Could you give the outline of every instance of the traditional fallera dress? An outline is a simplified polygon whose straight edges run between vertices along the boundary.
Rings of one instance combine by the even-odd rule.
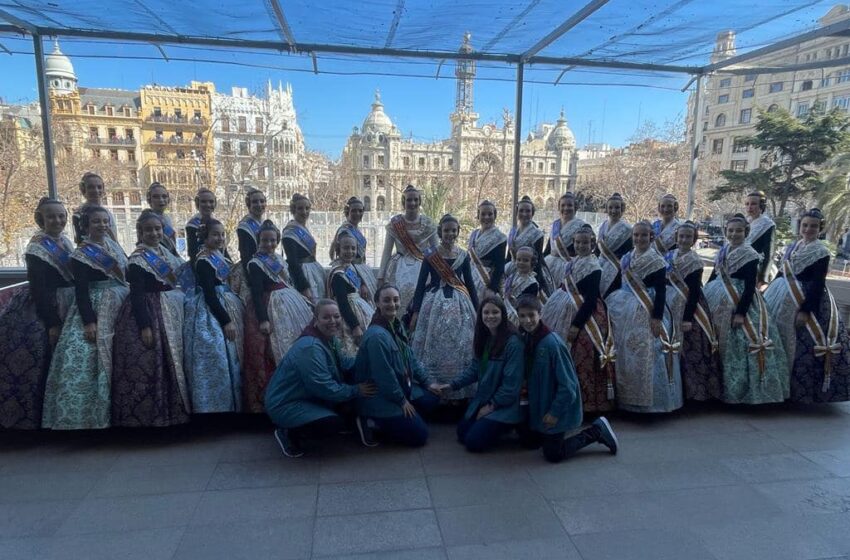
[[[781,338],[770,316],[761,293],[756,290],[756,281],[760,255],[748,244],[744,243],[736,247],[724,245],[718,253],[711,279],[704,288],[705,299],[712,314],[723,367],[723,401],[730,403],[758,404],[784,401],[789,395],[789,382],[787,361]],[[745,322],[742,328],[731,328],[732,317],[737,313],[745,316]]]
[[[675,218],[665,225],[661,219],[656,219],[652,225],[655,238],[652,247],[663,257],[670,251],[677,247],[676,238],[676,230],[683,220]]]
[[[424,367],[428,376],[442,383],[449,383],[458,370],[466,368],[472,361],[472,346],[478,301],[471,270],[471,263],[466,251],[457,247],[458,257],[448,259],[439,254],[438,249],[434,247],[426,251],[411,308],[419,314],[412,340],[411,346]],[[474,394],[475,388],[471,386],[449,394],[447,399],[452,400],[467,398]]]
[[[326,297],[326,281],[324,269],[316,260],[317,243],[308,229],[291,219],[282,232],[283,236],[282,244],[288,266],[289,273],[295,288],[300,292],[308,288],[312,291],[313,296],[317,299]]]
[[[504,278],[507,237],[495,226],[485,230],[478,228],[470,234],[467,251],[471,260],[473,276],[477,292],[481,296],[487,288],[497,294],[502,294],[502,283]]]
[[[160,245],[175,256],[180,256],[177,247],[177,235],[170,216],[166,214],[158,214],[162,222],[163,230],[163,236]]]
[[[584,411],[597,413],[615,408],[615,363],[614,341],[609,324],[608,314],[600,294],[599,279],[601,275],[601,269],[597,258],[592,255],[576,257],[568,262],[564,280],[559,289],[554,292],[543,307],[540,319],[566,342],[570,328],[575,325],[579,330],[579,335],[573,343],[569,345],[580,383]]]
[[[228,280],[231,290],[239,296],[246,308],[251,305],[250,299],[251,294],[247,279],[247,272],[248,264],[256,253],[258,245],[257,237],[262,223],[250,215],[247,215],[240,220],[236,230],[238,241],[238,250],[240,258],[239,265],[232,268]]]
[[[620,261],[624,255],[631,251],[633,247],[632,236],[632,225],[624,220],[620,220],[612,226],[609,221],[603,222],[599,227],[597,239],[597,246],[601,268],[600,293],[603,299],[612,292],[620,288],[622,283]]]
[[[357,255],[353,263],[353,265],[369,293],[369,299],[372,299],[378,288],[377,279],[371,267],[366,261],[367,240],[360,229],[346,220],[336,231],[335,241],[341,232],[346,230],[357,242]],[[334,257],[336,240],[330,249],[332,260]]]
[[[772,264],[773,258],[773,240],[775,229],[775,223],[771,218],[764,214],[750,221],[750,231],[746,238],[747,243],[751,245],[753,249],[761,255],[762,259],[758,268],[757,282],[768,282],[771,277],[775,274],[775,268]]]
[[[91,204],[85,203],[75,209],[72,215],[72,225],[74,233],[74,239],[79,245],[86,237],[82,231],[82,216],[83,212],[92,206]],[[113,241],[117,241],[117,232],[116,221],[111,211],[105,207],[101,206],[107,212],[109,219],[109,226],[108,235]]]
[[[429,217],[420,214],[418,221],[412,223],[407,221],[404,215],[400,214],[393,217],[386,227],[386,236],[379,277],[384,279],[386,283],[392,284],[399,290],[402,314],[406,311],[414,297],[425,251],[437,245],[436,225]]]
[[[61,429],[93,429],[109,427],[111,414],[111,384],[113,361],[113,342],[118,311],[129,292],[125,278],[127,258],[120,246],[107,237],[102,245],[86,241],[75,250],[70,260],[75,286],[75,302],[69,308],[61,335],[55,349],[46,384],[42,424],[44,428]],[[84,339],[84,324],[97,323],[96,343],[90,343]]]
[[[343,320],[341,338],[342,346],[341,351],[347,355],[352,356],[356,355],[358,347],[352,334],[353,330],[359,326],[364,334],[369,325],[375,310],[373,306],[361,296],[361,287],[365,284],[356,267],[352,264],[347,265],[340,263],[333,267],[329,275],[327,292],[337,303]]]
[[[70,257],[74,247],[67,237],[52,238],[41,231],[31,239],[25,251],[28,283],[5,289],[12,292],[0,311],[0,429],[36,429],[41,426],[45,383],[52,353],[49,342],[48,330],[53,327],[61,327],[68,307],[73,299],[73,278],[70,266]]]
[[[574,218],[563,224],[560,218],[552,223],[549,240],[544,251],[546,265],[551,275],[552,281],[551,289],[554,291],[564,279],[566,274],[567,263],[575,254],[573,247],[573,235],[578,229],[587,224],[582,219]]]
[[[657,251],[650,249],[639,255],[633,250],[622,258],[623,286],[608,296],[606,302],[613,331],[617,358],[616,365],[616,394],[619,407],[632,412],[670,412],[683,406],[682,381],[680,372],[679,345],[670,314],[665,305],[666,289],[666,263]],[[650,327],[651,318],[662,320],[662,334],[656,338],[651,332]]]
[[[242,369],[243,411],[254,413],[264,413],[263,401],[265,389],[274,370],[312,319],[311,305],[304,296],[289,285],[289,279],[284,262],[278,256],[257,252],[249,262],[247,281],[251,293],[250,302],[245,308],[244,323],[245,333]],[[261,334],[259,324],[269,320],[272,330],[268,336]]]
[[[542,292],[548,295],[553,288],[548,268],[545,263],[544,248],[544,233],[533,221],[525,226],[517,226],[512,228],[507,238],[507,263],[505,269],[506,278],[513,274],[517,250],[521,247],[528,246],[534,249],[537,259],[537,263],[534,269]]]
[[[183,368],[183,341],[184,293],[178,287],[177,272],[184,262],[160,245],[156,249],[142,245],[130,256],[126,277],[130,285],[130,294],[119,311],[115,330],[112,387],[112,425],[130,427],[159,427],[189,422],[191,409],[188,385]],[[153,337],[153,346],[149,348],[143,344],[140,331],[150,327]]]
[[[808,403],[833,402],[850,400],[850,341],[832,294],[826,285],[830,256],[828,249],[820,240],[809,243],[798,241],[787,248],[778,275],[764,293],[765,301],[782,340],[790,372],[790,399],[795,402]],[[811,316],[803,327],[796,327],[795,319],[798,311],[808,312]]]
[[[227,284],[232,265],[221,252],[204,248],[198,253],[195,268],[198,285],[194,292],[186,297],[184,324],[184,367],[190,386],[193,413],[237,412],[241,410],[241,368],[244,340],[243,321],[244,307],[238,296],[231,291]],[[238,334],[235,341],[226,340],[222,327],[232,321]]]
[[[507,277],[504,287],[504,301],[508,315],[508,318],[514,325],[518,325],[518,317],[516,307],[519,298],[523,295],[530,295],[537,296],[544,304],[547,300],[538,282],[536,273],[532,271],[526,274],[515,271]]]
[[[702,292],[702,278],[704,265],[700,257],[692,250],[682,254],[678,248],[667,254],[668,276],[667,303],[676,327],[677,341],[681,343],[680,364],[685,399],[702,401],[723,398],[723,376],[718,343],[710,311]],[[681,328],[682,321],[692,323],[692,329],[688,332],[683,332]]]
[[[201,222],[201,214],[196,214],[190,219],[189,219],[185,227],[186,235],[187,252],[193,269],[198,254],[202,248],[202,244],[198,238]]]

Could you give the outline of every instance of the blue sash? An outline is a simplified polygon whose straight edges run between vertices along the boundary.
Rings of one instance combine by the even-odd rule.
[[[551,239],[555,239],[559,237],[560,237],[561,225],[561,221],[562,220],[558,219],[553,222],[551,232]]]
[[[360,289],[362,283],[361,279],[356,271],[353,266],[350,265],[345,268],[344,274],[347,280],[358,290]]]
[[[674,250],[670,250],[664,255],[664,259],[666,264],[666,271],[669,272],[674,268],[673,266],[675,258]]]
[[[621,269],[624,271],[629,269],[632,257],[632,253],[630,250],[630,252],[624,255],[621,260]]]
[[[173,239],[176,235],[176,231],[169,223],[162,219],[163,231],[164,235],[169,238]]]
[[[255,239],[259,233],[262,224],[251,216],[245,216],[240,222],[238,227],[247,230],[248,233],[252,234]]]
[[[715,268],[722,266],[725,260],[726,254],[727,256],[729,246],[728,242],[722,246],[716,257],[715,262]]]
[[[471,233],[470,237],[469,244],[471,248],[475,249],[476,243],[480,233],[480,229],[476,229]]]
[[[660,235],[663,230],[663,225],[661,220],[657,219],[652,223],[652,227],[654,234],[656,237]]]
[[[508,247],[510,248],[513,246],[514,240],[517,234],[517,227],[515,226],[511,228],[511,229],[508,236]]]
[[[124,282],[124,272],[113,257],[101,247],[97,245],[87,242],[85,242],[77,249],[86,257],[106,274]]]
[[[365,252],[367,244],[367,240],[363,234],[351,224],[344,224],[343,226],[356,240],[360,249],[365,257]]]
[[[301,226],[296,224],[296,225],[289,227],[289,231],[293,232],[300,243],[313,255],[315,255],[316,245],[316,241],[308,231]]]
[[[65,247],[57,243],[51,238],[45,235],[40,241],[39,244],[53,257],[58,268],[59,268],[67,274],[67,278],[72,278],[72,274],[69,268],[69,265],[71,254]]]
[[[177,284],[177,278],[174,271],[168,262],[152,251],[148,248],[140,247],[133,253],[141,256],[146,263],[152,268],[159,280],[160,280],[174,288]]]
[[[194,215],[187,223],[187,227],[192,227],[198,229],[199,229],[201,224],[201,220],[200,215]]]
[[[229,276],[230,267],[225,258],[217,251],[206,251],[198,255],[198,260],[201,260],[202,258],[212,264],[215,270],[217,279],[224,284]]]
[[[280,260],[271,255],[258,252],[253,256],[263,267],[271,279],[285,283],[285,279],[283,271],[283,265]]]

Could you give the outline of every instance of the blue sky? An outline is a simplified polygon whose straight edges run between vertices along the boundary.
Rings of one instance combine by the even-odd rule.
[[[434,140],[448,137],[450,125],[448,116],[453,109],[455,92],[454,65],[447,62],[440,70],[441,79],[374,75],[343,75],[313,74],[310,57],[212,51],[208,49],[164,47],[171,61],[165,62],[153,46],[69,41],[61,42],[63,51],[71,58],[81,86],[132,89],[151,83],[173,86],[184,85],[191,80],[214,81],[218,90],[228,92],[233,85],[260,92],[267,80],[291,82],[300,125],[310,149],[320,150],[335,158],[340,153],[353,126],[359,126],[369,112],[375,89],[380,89],[386,112],[405,135],[421,140]],[[563,76],[562,82],[636,81],[663,86],[670,89],[631,87],[552,85],[559,71],[538,69],[525,72],[528,80],[547,80],[547,84],[526,83],[524,91],[523,134],[541,122],[554,122],[562,106],[579,144],[603,141],[616,146],[625,144],[642,120],[664,121],[684,114],[687,95],[678,91],[687,81],[686,75],[660,79],[574,71]],[[475,83],[475,106],[483,122],[501,122],[503,107],[514,113],[514,69],[500,66],[479,68],[480,79]],[[38,99],[32,54],[0,54],[0,95],[6,102],[17,103]],[[366,63],[340,57],[319,57],[318,64],[322,71],[355,73],[436,75],[437,61],[377,61]],[[173,58],[200,58],[283,68],[261,68],[202,62],[182,62]],[[3,39],[2,43],[12,51],[31,52],[31,40]],[[103,56],[149,57],[145,60],[119,60]],[[47,43],[44,48],[49,53],[53,46]]]

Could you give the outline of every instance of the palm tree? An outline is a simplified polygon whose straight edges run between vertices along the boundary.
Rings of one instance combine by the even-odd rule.
[[[823,185],[818,191],[815,198],[818,205],[825,215],[827,227],[827,238],[833,238],[836,233],[842,232],[846,224],[850,223],[850,153],[842,153],[831,159],[826,171]]]

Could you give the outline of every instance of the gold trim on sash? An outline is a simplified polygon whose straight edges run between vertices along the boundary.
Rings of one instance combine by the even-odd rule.
[[[617,270],[618,272],[622,271],[620,260],[616,256],[616,255],[608,246],[604,241],[600,240],[597,243],[601,255],[607,259]]]
[[[437,248],[433,248],[425,257],[444,282],[456,290],[462,293],[471,300],[471,296],[466,286],[458,277],[455,271],[439,253]],[[457,258],[461,258],[462,254],[461,252]]]
[[[661,343],[662,351],[665,355],[665,359],[668,378],[668,382],[670,385],[674,384],[673,369],[673,355],[679,353],[682,344],[676,340],[675,324],[673,324],[673,331],[672,335],[667,331],[662,319],[661,326],[661,333],[659,337]],[[642,282],[635,277],[629,269],[623,270],[623,276],[625,280],[629,285],[648,314],[652,317],[653,303],[645,289]]]
[[[593,345],[599,354],[600,368],[604,368],[609,365],[613,366],[616,361],[616,355],[610,322],[608,322],[608,337],[603,340],[603,336],[600,327],[592,313],[583,327],[593,343]],[[583,304],[584,299],[572,278],[567,276],[566,285],[578,308]],[[607,379],[607,397],[609,401],[615,399],[613,372],[613,367],[609,367]]]
[[[418,260],[422,261],[425,258],[422,252],[407,230],[404,217],[401,215],[396,215],[390,220],[390,224],[398,239],[407,250],[409,254]]]
[[[754,298],[759,311],[759,327],[757,331],[748,317],[745,313],[743,328],[749,342],[748,352],[757,355],[760,379],[760,383],[765,383],[766,352],[774,349],[774,342],[767,337],[768,326],[767,309],[764,300],[759,291],[755,290]],[[719,274],[729,298],[733,305],[737,306],[740,301],[740,297],[735,288],[730,277],[722,265],[719,269]]]
[[[717,351],[719,344],[714,327],[706,311],[698,300],[694,314],[694,318],[696,322],[708,338],[712,348],[712,353]],[[671,270],[668,276],[672,287],[683,297],[686,303],[689,295],[689,289],[681,277],[675,270]]]
[[[830,303],[830,311],[828,333],[824,333],[822,328],[812,313],[807,313],[806,328],[815,345],[814,349],[815,357],[824,357],[824,380],[822,386],[822,392],[826,392],[830,389],[831,380],[832,360],[833,354],[840,354],[842,347],[838,340],[838,313],[837,306],[831,292],[827,291]],[[783,271],[789,292],[799,309],[805,301],[802,287],[794,274],[789,260],[784,260],[783,265]]]
[[[489,287],[491,280],[489,273],[483,263],[478,256],[474,248],[469,247],[467,251],[480,276],[481,276],[483,285],[487,288]]]

